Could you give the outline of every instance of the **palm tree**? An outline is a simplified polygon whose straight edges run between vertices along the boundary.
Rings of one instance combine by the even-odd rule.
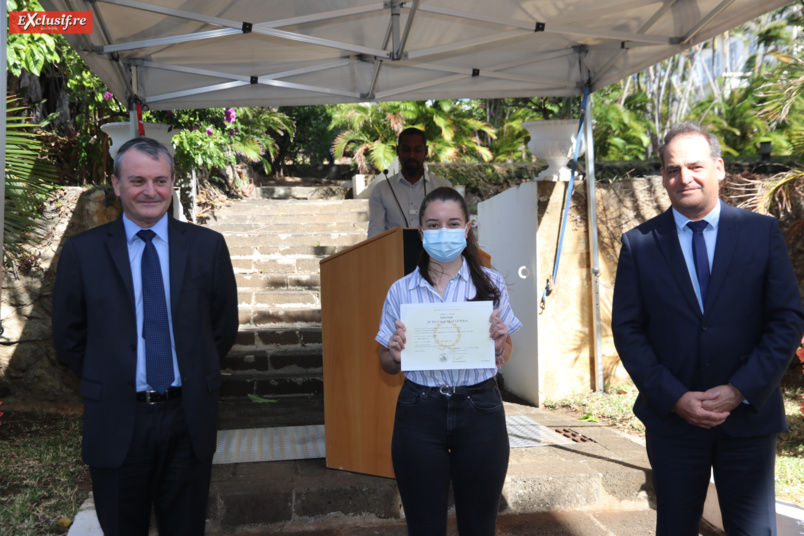
[[[6,206],[4,222],[4,261],[18,263],[25,259],[26,247],[32,245],[40,235],[39,217],[41,205],[54,188],[56,183],[56,174],[53,164],[43,157],[45,149],[35,128],[42,126],[31,124],[25,113],[26,107],[16,106],[17,98],[7,97],[5,190]]]
[[[495,129],[483,121],[476,119],[472,107],[458,101],[443,100],[439,101],[417,101],[338,105],[333,114],[333,126],[343,129],[333,142],[333,152],[336,158],[341,158],[347,154],[352,156],[361,174],[386,168],[396,156],[395,147],[398,134],[407,127],[415,127],[424,131],[428,139],[429,159],[436,162],[450,162],[460,159],[489,161],[492,157],[491,151],[483,143],[480,137],[481,133],[492,138],[496,135]]]

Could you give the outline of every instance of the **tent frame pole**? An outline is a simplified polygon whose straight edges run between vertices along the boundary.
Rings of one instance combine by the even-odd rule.
[[[592,104],[594,92],[587,99],[585,114],[586,119],[584,129],[586,153],[587,191],[587,204],[588,238],[590,246],[590,270],[592,297],[592,349],[594,357],[595,373],[594,388],[596,392],[602,393],[604,389],[603,366],[603,357],[601,351],[601,325],[599,283],[600,274],[595,181],[594,150],[594,144],[592,128]]]

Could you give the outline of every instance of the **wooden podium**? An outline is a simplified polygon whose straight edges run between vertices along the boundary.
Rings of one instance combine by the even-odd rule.
[[[397,396],[404,380],[403,374],[389,375],[381,369],[377,353],[378,345],[374,338],[378,332],[384,300],[392,283],[414,270],[422,247],[418,230],[396,227],[322,260],[320,264],[326,452],[326,467],[392,478],[391,441]]]

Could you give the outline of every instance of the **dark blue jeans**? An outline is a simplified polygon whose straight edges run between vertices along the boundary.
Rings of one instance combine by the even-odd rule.
[[[446,532],[449,486],[452,481],[459,535],[464,536],[491,536],[495,534],[497,513],[509,459],[509,445],[502,400],[497,386],[482,393],[445,396],[436,388],[427,388],[406,380],[399,395],[392,441],[392,460],[408,526],[408,534],[412,536],[444,536]]]

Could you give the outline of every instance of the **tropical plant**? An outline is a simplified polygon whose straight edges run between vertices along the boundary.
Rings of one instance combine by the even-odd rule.
[[[173,140],[177,170],[179,174],[186,174],[195,168],[204,178],[212,178],[220,172],[242,160],[254,163],[261,161],[266,174],[270,172],[271,166],[270,158],[276,153],[277,145],[270,133],[293,135],[293,124],[288,117],[271,109],[261,108],[204,109],[144,112],[143,119],[169,124],[175,133]],[[236,189],[242,186],[238,175],[234,173],[234,182],[231,186]]]
[[[801,97],[803,91],[802,86],[804,82],[804,62],[801,58],[781,53],[774,53],[778,61],[769,72],[769,81],[759,87],[757,93],[765,99],[764,104],[757,114],[762,120],[769,120],[769,129],[789,121],[789,144],[790,150],[799,152],[804,150],[804,125],[801,118],[804,113],[804,104]],[[791,188],[804,182],[804,169],[799,168],[777,174],[766,181],[748,180],[744,186],[746,200],[742,206],[759,212],[768,213],[775,207],[785,212],[791,209],[789,192]],[[804,37],[799,34],[797,47],[804,45]]]
[[[373,170],[380,170],[388,166],[396,156],[395,149],[397,135],[406,128],[415,127],[424,131],[428,139],[429,161],[446,162],[461,159],[471,161],[490,161],[493,155],[481,139],[480,134],[493,138],[497,135],[495,129],[483,121],[475,118],[473,106],[459,101],[439,100],[435,101],[418,101],[339,105],[334,108],[332,127],[342,130],[333,143],[333,152],[336,159],[351,154],[361,173],[367,173]]]
[[[275,172],[285,163],[302,164],[314,164],[333,161],[331,149],[335,134],[331,128],[333,106],[327,105],[317,105],[315,106],[293,106],[281,107],[277,110],[288,117],[294,123],[295,131],[294,136],[284,135],[275,136],[277,150],[272,159],[272,167]]]
[[[627,95],[623,94],[624,84],[615,83],[594,94],[593,112],[595,121],[593,132],[595,148],[595,158],[599,160],[640,160],[646,158],[651,145],[653,125],[648,118],[648,106],[650,101],[644,92],[634,93]]]
[[[769,74],[767,83],[759,87],[758,93],[765,99],[764,104],[758,115],[768,120],[772,129],[787,121],[790,121],[790,139],[792,151],[799,153],[804,152],[804,58],[782,53],[777,53],[773,55],[779,62],[776,67]],[[804,41],[798,47],[804,47]]]
[[[33,125],[25,114],[27,108],[17,105],[18,99],[7,97],[6,143],[5,150],[5,195],[4,234],[4,260],[19,264],[26,255],[26,247],[34,243],[36,238],[40,236],[39,213],[42,203],[55,187],[56,173],[51,163],[43,157],[45,149],[36,130],[43,125]]]
[[[32,110],[26,113],[40,118],[48,117],[46,128],[50,131],[66,134],[69,139],[69,148],[60,155],[65,168],[78,175],[75,180],[80,183],[105,183],[111,165],[106,137],[99,129],[100,125],[113,120],[128,119],[124,107],[111,96],[103,82],[90,71],[84,62],[61,35],[43,34],[8,34],[7,67],[9,74],[9,87],[16,88],[22,76],[39,77],[39,84],[50,86],[43,89],[42,94],[58,96],[49,102],[45,100],[37,101],[36,91],[27,95],[23,90],[18,90]],[[8,10],[41,11],[42,7],[37,0],[7,0]]]
[[[384,103],[378,104],[363,103],[351,105],[337,105],[333,111],[332,128],[342,129],[333,142],[332,149],[335,158],[342,158],[347,155],[351,155],[360,173],[368,173],[373,170],[381,170],[388,166],[395,157],[395,146],[398,133],[403,130],[404,121],[397,112],[395,103]]]
[[[13,33],[7,35],[7,46],[6,50],[7,60],[7,67],[10,73],[15,76],[20,76],[23,69],[37,76],[48,63],[57,63],[59,59],[57,41],[60,37],[49,34],[21,34]],[[8,12],[17,11],[39,11],[44,10],[37,0],[6,0]]]

